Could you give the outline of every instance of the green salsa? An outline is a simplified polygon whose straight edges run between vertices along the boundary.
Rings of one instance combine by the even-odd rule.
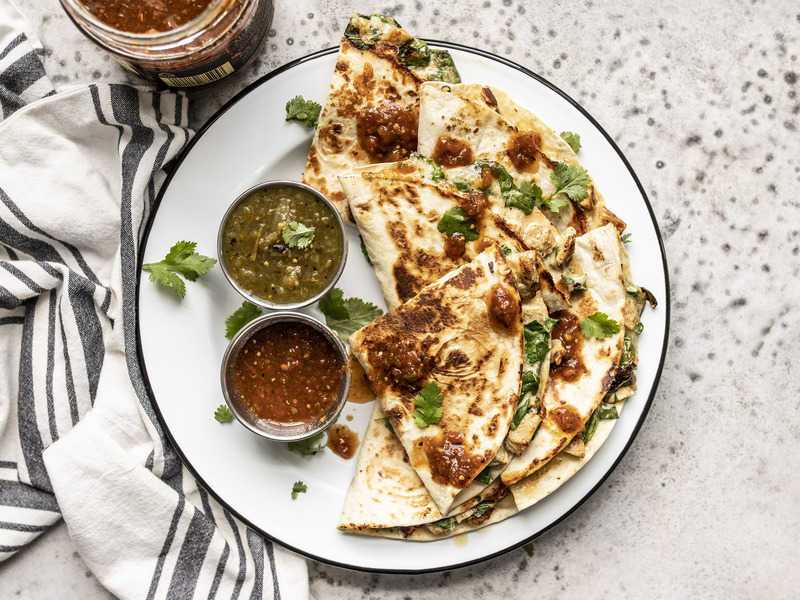
[[[336,216],[328,205],[308,191],[290,186],[276,186],[255,190],[240,202],[230,214],[223,228],[222,257],[230,277],[248,294],[276,304],[296,303],[311,298],[324,289],[335,275],[342,252],[342,235]]]

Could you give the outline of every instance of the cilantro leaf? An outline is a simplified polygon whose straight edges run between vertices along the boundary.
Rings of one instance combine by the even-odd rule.
[[[297,499],[299,493],[307,493],[307,487],[305,483],[301,481],[296,481],[293,485],[291,493],[291,496],[293,500]]]
[[[360,246],[362,253],[366,259],[368,263],[368,264],[372,265],[372,262],[370,258],[364,241],[362,236],[359,236],[360,242]]]
[[[577,278],[577,279],[564,274],[562,274],[562,279],[569,289],[570,293],[574,293],[587,290],[586,281],[586,276],[584,275]]]
[[[631,241],[632,234],[628,232],[627,233],[623,233],[621,236],[621,241],[625,244],[630,243]]]
[[[617,408],[614,406],[602,406],[598,408],[598,418],[601,420],[614,420],[619,418],[619,414]]]
[[[530,407],[530,403],[527,394],[525,394],[521,401],[519,401],[517,408],[513,416],[510,426],[510,430],[515,430],[519,426],[526,415],[529,411]],[[537,377],[537,388],[538,386],[538,375]],[[525,373],[531,373],[529,370]]]
[[[430,63],[431,57],[431,50],[424,41],[414,38],[401,46],[398,52],[398,60],[407,66],[420,67],[425,67]]]
[[[591,415],[588,420],[583,431],[582,436],[585,444],[588,444],[594,434],[596,430],[599,419],[599,413],[598,415],[599,406]]]
[[[321,110],[321,105],[315,101],[305,100],[301,94],[286,102],[286,120],[296,120],[302,123],[308,128],[312,128],[316,127]]]
[[[528,394],[536,394],[539,388],[541,368],[550,346],[550,334],[558,319],[546,318],[544,322],[532,321],[524,326],[524,359],[520,399],[510,425],[511,430],[516,429],[530,410],[538,410],[538,406],[531,406]]]
[[[517,188],[508,190],[504,195],[505,206],[518,208],[523,211],[526,215],[531,213],[533,208],[542,204],[542,190],[537,184],[527,181],[522,181]]]
[[[578,153],[581,147],[580,135],[574,132],[568,131],[562,131],[560,136],[571,148],[573,152]]]
[[[431,168],[430,177],[432,181],[437,182],[444,181],[446,178],[443,168],[439,165],[431,158],[424,155],[418,152],[413,152],[410,157],[425,161]]]
[[[358,298],[352,298],[344,299],[343,292],[340,288],[333,288],[320,300],[319,309],[325,316],[327,325],[333,329],[341,338],[346,339],[356,331],[367,325],[383,313],[381,309],[369,302],[364,301]]]
[[[557,213],[563,208],[569,205],[569,200],[568,200],[562,196],[550,196],[546,201],[547,206],[552,212]]]
[[[505,206],[517,208],[521,210],[526,214],[530,214],[534,207],[540,206],[543,202],[541,189],[537,184],[527,181],[522,181],[519,186],[515,185],[512,177],[504,167],[497,162],[493,162],[480,160],[473,164],[480,169],[489,169],[492,175],[498,182],[501,194],[504,200]]]
[[[425,428],[430,425],[438,423],[441,419],[442,415],[442,405],[443,397],[437,382],[431,381],[424,386],[414,398],[415,410],[413,414],[416,424],[421,428]]]
[[[607,314],[601,312],[597,312],[581,321],[580,325],[583,335],[588,339],[595,337],[599,339],[606,338],[621,331],[619,325],[615,320],[609,318]]]
[[[483,516],[495,506],[495,502],[485,501],[479,503],[474,509],[471,518],[479,518]]]
[[[522,548],[527,553],[528,557],[532,557],[534,554],[534,548],[533,543],[527,543],[529,544],[525,544]]]
[[[449,518],[444,518],[434,522],[433,525],[441,529],[446,532],[452,531],[455,527],[457,523],[453,517],[447,517]]]
[[[629,330],[626,329],[623,340],[623,345],[619,364],[623,366],[633,361],[635,357],[635,354],[633,344],[633,339],[631,335]]]
[[[223,423],[230,423],[233,419],[233,414],[227,405],[222,404],[214,411],[214,417],[218,422]]]
[[[150,273],[149,279],[154,282],[173,291],[180,298],[185,297],[185,284],[178,274],[191,281],[195,281],[199,277],[207,273],[216,263],[215,259],[199,254],[195,252],[196,242],[180,241],[171,247],[165,258],[161,261],[154,263],[147,263],[142,266],[142,270]]]
[[[475,228],[475,222],[469,217],[464,212],[461,208],[456,206],[450,209],[443,215],[438,224],[438,231],[450,235],[457,233],[461,233],[464,237],[466,241],[473,241],[478,239],[479,235]]]
[[[564,163],[556,163],[555,167],[550,176],[551,181],[557,190],[550,196],[550,200],[560,195],[564,195],[573,201],[580,201],[588,196],[588,187],[591,182],[587,172],[581,167]]]
[[[452,184],[460,191],[465,192],[470,190],[471,188],[469,184],[463,181],[456,181]]]
[[[315,231],[315,227],[308,227],[296,221],[291,221],[282,231],[282,240],[291,248],[295,248],[301,250],[308,248],[314,239]]]
[[[490,471],[490,467],[487,467],[483,470],[475,477],[475,481],[476,481],[485,485],[489,485],[491,483],[492,479]]]
[[[392,425],[388,417],[384,417],[380,418],[374,420],[377,422],[383,422],[385,426],[390,432],[394,433],[394,430]]]
[[[306,456],[314,455],[324,449],[324,444],[316,444],[321,439],[323,434],[321,432],[304,440],[289,442],[287,445],[289,450],[300,454]]]
[[[245,325],[262,314],[261,308],[247,301],[244,301],[241,306],[228,317],[225,322],[225,337],[230,339]]]

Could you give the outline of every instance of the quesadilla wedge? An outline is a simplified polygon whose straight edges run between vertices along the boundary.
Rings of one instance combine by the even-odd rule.
[[[506,210],[501,196],[476,190],[462,191],[442,178],[442,171],[429,159],[419,154],[404,161],[363,167],[339,178],[351,211],[360,232],[388,306],[392,308],[414,296],[420,289],[460,265],[471,260],[491,243],[498,243],[506,255],[527,250],[535,250],[547,259],[533,269],[558,270],[558,275],[551,277],[553,293],[568,304],[569,288],[562,281],[559,264],[568,262],[573,239],[570,233],[561,236],[539,210],[535,210],[525,217],[523,228],[511,227],[503,216]]]
[[[303,182],[316,188],[334,202],[344,218],[349,218],[346,203],[337,179],[339,174],[361,165],[397,160],[408,157],[417,147],[419,88],[422,82],[429,79],[458,82],[459,76],[448,52],[441,50],[432,50],[422,41],[414,38],[391,17],[356,14],[351,18],[343,36],[328,94],[307,159]]]
[[[339,178],[387,303],[390,309],[415,296],[421,289],[457,267],[471,260],[492,243],[499,243],[506,253],[523,248],[524,242],[508,230],[503,220],[487,207],[487,198],[482,194],[465,194],[436,178],[436,173],[423,157],[416,156],[402,162],[366,167]]]
[[[351,336],[350,343],[413,467],[441,513],[447,514],[458,495],[491,463],[501,446],[517,403],[522,363],[522,328],[520,300],[513,275],[500,248],[495,244],[468,263],[449,273],[436,282],[423,288],[417,296],[385,314]]]
[[[496,491],[489,489],[493,484],[496,490],[501,485],[496,473],[488,484],[476,481],[457,496],[453,506],[447,516],[441,513],[414,469],[409,463],[406,453],[381,407],[376,401],[358,456],[356,471],[347,493],[338,525],[340,530],[358,533],[368,530],[401,528],[405,529],[434,523],[448,517],[461,516],[482,502],[491,501],[497,497]],[[437,534],[445,533],[441,527],[436,526],[431,530]]]
[[[543,210],[560,232],[571,226],[579,235],[607,223],[613,223],[621,232],[626,225],[609,210],[588,174],[580,165],[577,157],[568,144],[532,113],[516,104],[502,90],[474,84],[446,84],[431,82],[422,86],[420,95],[419,150],[447,169],[467,166],[476,161],[488,161],[498,164],[516,181],[527,181],[531,194],[523,194]],[[504,192],[509,198],[509,205],[514,203],[518,190],[509,189]]]
[[[568,445],[574,436],[584,430],[587,421],[610,389],[631,371],[630,366],[622,364],[625,336],[623,329],[623,308],[626,302],[622,268],[622,252],[619,234],[612,225],[606,225],[576,239],[575,256],[586,275],[587,290],[579,293],[571,308],[551,315],[559,321],[552,330],[553,343],[550,352],[559,355],[552,358],[549,377],[540,406],[541,423],[532,440],[522,453],[511,461],[501,477],[504,483],[510,486],[542,467]],[[588,338],[583,330],[596,322],[601,322],[607,326],[602,333]]]

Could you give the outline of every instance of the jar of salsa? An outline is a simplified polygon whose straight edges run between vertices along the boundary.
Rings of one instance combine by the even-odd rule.
[[[168,86],[182,88],[204,86],[222,79],[241,69],[257,52],[271,23],[273,12],[273,0],[60,0],[65,11],[77,26],[93,41],[113,54],[122,65],[145,79],[162,82]]]

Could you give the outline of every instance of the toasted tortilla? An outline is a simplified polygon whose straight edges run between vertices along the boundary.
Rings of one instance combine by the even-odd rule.
[[[414,469],[425,486],[441,514],[448,514],[455,500],[492,461],[502,443],[515,408],[519,391],[523,344],[520,300],[513,275],[499,247],[494,245],[466,264],[426,287],[415,297],[377,319],[351,336],[350,343]],[[415,421],[415,396],[428,382],[436,382],[442,394],[442,416],[439,422],[422,427]],[[506,298],[509,309],[505,323],[500,322],[491,308],[494,296]]]
[[[437,141],[443,137],[458,140],[469,148],[474,159],[499,162],[516,181],[535,181],[546,197],[556,189],[549,178],[557,162],[580,166],[578,157],[564,140],[532,113],[518,105],[502,90],[476,84],[448,84],[430,82],[422,85],[420,92],[419,150],[422,154],[436,158]],[[579,202],[571,202],[556,213],[545,208],[544,212],[560,232],[571,226],[580,235],[608,223],[613,223],[621,233],[626,224],[609,210],[593,182],[587,197]],[[509,207],[505,219],[513,224],[522,217],[520,211]],[[525,148],[528,158],[519,153],[519,148]]]
[[[526,248],[524,241],[510,231],[506,223],[490,207],[476,222],[476,229],[480,236],[477,240],[466,242],[464,254],[457,257],[449,256],[446,250],[447,236],[437,230],[441,217],[449,210],[468,200],[466,195],[447,183],[434,181],[431,177],[429,164],[419,158],[412,158],[405,161],[362,168],[340,178],[353,217],[358,227],[387,304],[390,309],[413,297],[426,285],[433,282],[459,266],[470,261],[491,243],[498,243],[508,251]],[[555,230],[552,229],[550,245],[555,243]],[[544,227],[553,229],[547,222]]]
[[[511,486],[510,490],[520,511],[526,509],[555,491],[581,469],[597,452],[610,435],[617,420],[600,420],[594,434],[584,449],[582,457],[574,456],[564,451],[560,452],[546,465],[532,474]],[[624,405],[624,400],[614,405],[620,414]]]
[[[442,50],[431,50],[422,42],[414,38],[392,18],[379,15],[355,15],[350,20],[342,40],[329,90],[307,159],[303,182],[319,190],[335,204],[345,219],[349,217],[346,203],[337,176],[357,166],[405,158],[416,148],[419,90],[421,83],[428,79],[458,81],[458,74],[448,53]],[[403,123],[406,127],[394,146],[378,154],[363,142],[368,126],[376,126],[380,114],[390,124]],[[359,137],[359,126],[363,135]]]
[[[615,380],[615,372],[619,368],[624,339],[623,310],[626,300],[622,269],[621,241],[618,233],[612,225],[606,225],[576,239],[575,257],[586,275],[588,289],[578,295],[571,308],[551,316],[576,323],[599,311],[620,324],[619,332],[603,339],[593,338],[585,339],[578,328],[577,338],[581,341],[575,354],[582,366],[567,374],[557,374],[552,367],[542,401],[543,420],[532,440],[522,454],[514,458],[501,476],[504,483],[509,486],[521,480],[542,467],[567,446],[575,435],[583,430],[588,419],[599,404]]]

